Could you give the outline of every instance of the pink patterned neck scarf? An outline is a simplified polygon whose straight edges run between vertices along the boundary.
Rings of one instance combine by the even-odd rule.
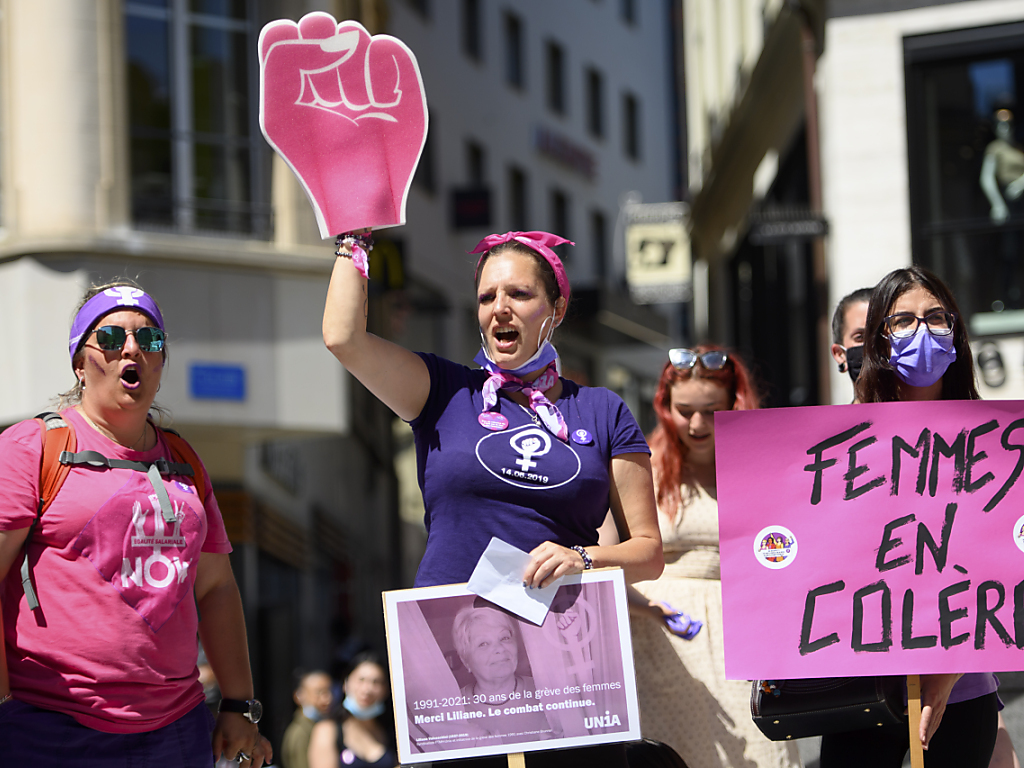
[[[491,370],[489,378],[485,381],[482,391],[485,411],[492,409],[497,403],[499,389],[507,389],[513,391],[521,391],[527,396],[530,409],[536,414],[547,429],[562,441],[568,442],[569,437],[567,425],[559,410],[543,393],[556,384],[558,380],[555,363],[551,362],[537,379],[532,382],[527,382],[512,374],[501,369]]]

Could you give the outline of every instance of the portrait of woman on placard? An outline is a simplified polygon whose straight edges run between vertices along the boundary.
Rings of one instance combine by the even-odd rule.
[[[508,613],[490,604],[482,605],[471,604],[462,608],[456,616],[452,628],[452,638],[463,669],[472,679],[460,688],[467,710],[487,713],[491,710],[501,710],[503,714],[492,721],[502,736],[500,741],[519,741],[526,737],[534,739],[549,739],[561,736],[554,731],[543,713],[535,711],[506,713],[505,710],[521,710],[534,705],[532,695],[536,688],[532,675],[526,673],[529,663],[525,650],[520,650],[520,640],[514,620]],[[520,672],[520,657],[525,662]],[[489,719],[483,726],[488,729]],[[532,698],[525,698],[529,691]]]

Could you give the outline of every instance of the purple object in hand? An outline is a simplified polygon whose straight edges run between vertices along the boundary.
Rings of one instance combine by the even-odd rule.
[[[703,622],[691,618],[684,612],[675,610],[671,605],[665,603],[660,604],[671,612],[671,614],[665,615],[664,618],[666,625],[672,633],[686,640],[692,640],[699,632],[703,625]]]

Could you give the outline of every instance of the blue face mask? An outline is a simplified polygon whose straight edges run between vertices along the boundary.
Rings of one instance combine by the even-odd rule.
[[[302,707],[303,716],[314,722],[318,722],[324,718],[324,714],[316,707],[312,705],[306,705]]]
[[[555,329],[554,312],[550,318],[546,318],[541,327],[538,342],[538,350],[527,362],[515,369],[504,369],[492,360],[489,354],[485,340],[481,330],[481,349],[474,358],[475,363],[492,373],[500,370],[517,376],[521,376],[547,367],[553,360],[556,364],[556,370],[560,375],[561,371],[560,360],[556,350],[550,340]],[[545,329],[550,321],[551,324],[545,335]]]
[[[554,360],[558,368],[559,359],[556,349],[550,342],[545,341],[537,352],[523,365],[511,370],[502,368],[490,358],[486,346],[482,346],[480,352],[474,357],[474,362],[489,372],[494,373],[500,370],[517,376],[521,376],[547,367]]]
[[[906,338],[889,337],[891,352],[889,361],[902,381],[913,387],[928,387],[940,380],[952,362],[957,359],[953,333],[946,336],[933,336],[922,323],[913,336]]]
[[[370,707],[363,709],[351,696],[346,695],[343,704],[344,708],[359,720],[371,720],[381,715],[385,709],[383,701],[379,701]]]

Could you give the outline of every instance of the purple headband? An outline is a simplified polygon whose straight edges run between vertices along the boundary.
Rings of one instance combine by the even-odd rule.
[[[154,300],[142,290],[129,286],[116,286],[107,289],[90,298],[78,312],[72,324],[69,340],[69,351],[72,361],[86,334],[98,319],[112,311],[124,309],[140,311],[148,316],[160,329],[164,330],[162,315]]]
[[[568,300],[570,293],[570,287],[564,266],[558,256],[553,252],[552,247],[564,244],[575,245],[574,242],[550,233],[539,231],[518,232],[512,231],[502,234],[493,234],[486,237],[477,244],[469,253],[485,253],[498,246],[513,240],[529,248],[539,254],[553,269],[559,290],[560,296]],[[480,264],[483,259],[481,254],[474,276],[475,281],[479,275]]]

